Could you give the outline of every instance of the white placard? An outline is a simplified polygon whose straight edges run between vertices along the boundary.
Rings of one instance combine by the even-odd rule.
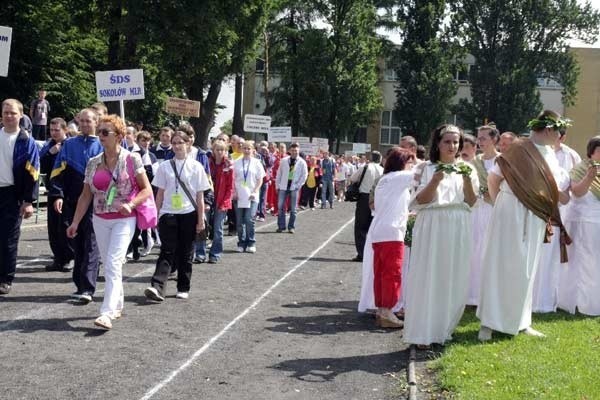
[[[0,76],[8,77],[8,73],[10,54],[11,43],[12,37],[12,28],[8,27],[0,26]]]
[[[300,151],[306,153],[304,154],[313,155],[319,155],[319,148],[318,144],[314,143],[308,143],[304,144],[300,144]]]
[[[271,123],[271,117],[269,116],[246,114],[244,118],[244,125],[243,130],[246,132],[269,134]]]
[[[313,138],[313,142],[318,144],[319,145],[319,149],[323,151],[329,151],[329,142],[327,138]]]
[[[129,70],[99,71],[95,72],[96,80],[97,99],[102,102],[107,101],[132,100],[145,99],[144,90],[144,78],[142,69],[133,69]]]
[[[354,152],[350,150],[346,150],[345,152],[345,156],[350,157],[355,155],[355,152]]]
[[[367,149],[367,147],[365,143],[353,143],[353,146],[352,151],[356,153],[357,154],[362,154],[366,153]]]
[[[292,138],[292,132],[291,127],[271,127],[268,136],[268,142],[290,142]]]
[[[291,137],[290,143],[297,143],[301,145],[303,144],[307,144],[311,143],[309,137]]]
[[[201,103],[198,101],[194,101],[192,100],[168,97],[165,106],[165,110],[170,113],[182,116],[193,117],[200,117],[200,109]]]
[[[366,146],[366,152],[370,152],[371,150],[371,145],[372,144],[368,143],[364,146]]]

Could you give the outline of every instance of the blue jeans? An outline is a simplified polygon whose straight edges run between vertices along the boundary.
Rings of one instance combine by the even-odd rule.
[[[250,201],[250,208],[242,208],[236,207],[235,212],[236,214],[238,242],[238,247],[243,247],[244,249],[255,245],[255,222],[253,218],[256,213],[258,203],[255,201]]]
[[[331,206],[332,204],[333,206],[334,191],[333,182],[332,180],[322,180],[321,202],[321,207],[324,208],[326,207],[326,200],[328,200]]]
[[[198,257],[205,259],[206,257],[206,240],[199,241],[195,240],[194,242],[195,250],[195,256]],[[205,212],[205,222],[210,220],[211,216],[210,215],[211,211],[210,210]],[[205,226],[205,229],[208,229],[208,226]]]
[[[265,209],[266,195],[268,187],[268,183],[263,183],[260,189],[259,196],[259,201],[257,211],[257,216],[263,218],[265,218]]]
[[[209,254],[209,259],[220,259],[223,251],[223,223],[227,215],[227,211],[215,210],[213,214],[213,240],[211,248]]]
[[[286,229],[286,219],[285,200],[288,195],[290,199],[290,215],[288,225],[288,229],[295,229],[296,210],[298,190],[287,191],[285,190],[278,190],[278,227],[281,231]]]

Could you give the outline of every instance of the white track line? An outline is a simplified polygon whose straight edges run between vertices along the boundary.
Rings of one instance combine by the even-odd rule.
[[[178,368],[170,373],[166,378],[151,389],[140,399],[147,400],[154,396],[159,391],[172,381],[176,376],[191,366],[193,362],[205,352],[217,341],[224,335],[237,323],[247,315],[251,311],[257,307],[265,298],[285,280],[306,263],[312,259],[316,254],[329,244],[329,242],[341,232],[350,224],[354,221],[354,217],[347,222],[316,249],[306,258],[291,269],[277,281],[266,291],[260,296],[247,308],[229,323],[217,334],[211,338],[187,360]]]

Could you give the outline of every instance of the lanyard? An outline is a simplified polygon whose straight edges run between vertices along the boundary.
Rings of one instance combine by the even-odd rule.
[[[176,177],[175,186],[176,184],[175,190],[177,194],[178,192],[179,180],[182,172],[183,172],[184,167],[187,160],[187,156],[184,160],[179,172],[178,173],[176,168],[173,168]],[[174,165],[175,167],[175,162]]]
[[[115,166],[114,170],[112,171],[111,172],[111,177],[114,184],[116,185],[118,180],[119,165],[120,157],[120,152],[119,152]],[[107,163],[105,154],[103,152],[103,161],[107,169],[108,169],[108,163]]]
[[[247,178],[249,173],[249,169],[251,161],[252,160],[248,160],[248,165],[247,167],[243,166],[245,165],[245,160],[243,157],[242,162],[242,170],[245,184],[246,182],[247,184]]]

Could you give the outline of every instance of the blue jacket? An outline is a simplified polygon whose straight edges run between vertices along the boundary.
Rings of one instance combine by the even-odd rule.
[[[207,175],[209,177],[211,176],[209,159],[207,153],[207,152],[200,148],[198,148],[196,159],[204,168]]]
[[[13,155],[13,174],[16,193],[19,203],[25,202],[32,203],[37,199],[38,191],[38,182],[40,165],[38,148],[34,140],[26,130],[21,129],[16,140]]]
[[[86,166],[89,159],[103,152],[103,148],[97,137],[80,135],[75,137],[70,138],[64,141],[61,150],[56,158],[50,179],[50,196],[55,197],[62,198],[72,203],[76,202],[83,189],[83,183]]]

